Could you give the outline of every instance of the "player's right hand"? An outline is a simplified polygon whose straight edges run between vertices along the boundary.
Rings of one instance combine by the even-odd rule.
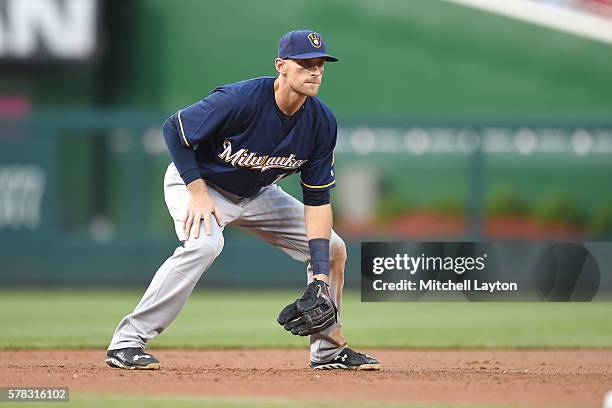
[[[201,178],[188,184],[187,187],[190,195],[190,199],[186,213],[184,217],[184,230],[185,240],[189,239],[192,228],[195,230],[193,235],[195,239],[199,238],[202,218],[204,220],[206,236],[211,234],[211,215],[213,213],[220,228],[222,225],[222,214],[212,198],[209,194],[205,183]]]

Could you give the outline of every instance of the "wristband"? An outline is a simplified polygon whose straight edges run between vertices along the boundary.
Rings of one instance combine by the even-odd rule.
[[[311,257],[310,261],[313,271],[313,275],[323,274],[329,276],[329,250],[330,240],[322,238],[316,238],[308,241]]]

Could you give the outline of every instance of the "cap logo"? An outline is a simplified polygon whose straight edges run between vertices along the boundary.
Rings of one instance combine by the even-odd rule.
[[[308,35],[308,38],[313,47],[318,48],[320,48],[322,44],[321,39],[319,35],[313,32]]]

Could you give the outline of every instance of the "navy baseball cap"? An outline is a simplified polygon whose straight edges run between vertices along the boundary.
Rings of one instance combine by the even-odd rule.
[[[294,59],[325,58],[326,61],[333,62],[338,62],[337,58],[326,53],[326,48],[322,38],[319,34],[311,30],[296,30],[283,35],[279,41],[278,48],[278,58],[285,59],[289,58]]]

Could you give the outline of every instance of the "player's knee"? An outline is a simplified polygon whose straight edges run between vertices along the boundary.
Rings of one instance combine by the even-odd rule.
[[[344,241],[337,235],[333,233],[330,243],[330,261],[335,262],[345,262],[347,258],[346,246]]]
[[[198,257],[206,259],[212,258],[213,259],[217,257],[221,252],[223,248],[224,244],[224,240],[223,236],[219,234],[218,236],[213,235],[209,236],[201,236],[197,239],[193,239],[189,240],[186,244]]]

